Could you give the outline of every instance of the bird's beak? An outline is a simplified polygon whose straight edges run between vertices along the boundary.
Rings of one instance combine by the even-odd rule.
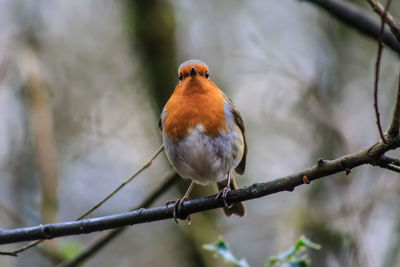
[[[190,76],[194,76],[198,74],[195,68],[193,67],[192,67],[190,72]]]

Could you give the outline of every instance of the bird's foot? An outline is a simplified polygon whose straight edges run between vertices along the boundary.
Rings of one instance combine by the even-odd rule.
[[[180,219],[187,220],[189,226],[191,223],[190,215],[184,216],[183,218],[182,214],[180,214],[182,207],[183,203],[188,199],[184,197],[185,198],[174,200],[170,200],[166,202],[166,206],[168,207],[168,205],[173,204],[173,212],[172,210],[174,220],[178,225],[178,218]]]
[[[230,208],[234,205],[232,204],[228,204],[227,201],[227,197],[228,193],[232,190],[231,189],[229,186],[225,186],[227,187],[222,188],[218,193],[216,197],[216,199],[222,199],[224,203],[225,207],[229,209]]]

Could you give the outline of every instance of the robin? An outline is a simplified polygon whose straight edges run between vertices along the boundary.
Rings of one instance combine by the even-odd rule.
[[[203,61],[191,59],[181,64],[178,70],[179,81],[173,93],[163,109],[159,124],[167,157],[180,176],[184,178],[193,179],[182,200],[168,201],[166,205],[174,203],[173,215],[175,220],[183,202],[187,200],[191,191],[196,183],[204,185],[210,182],[216,182],[219,190],[216,198],[222,198],[225,204],[223,211],[228,216],[235,214],[239,216],[245,216],[245,207],[243,203],[235,203],[229,206],[226,200],[228,192],[237,188],[234,173],[243,174],[245,169],[247,149],[244,124],[239,112],[229,98],[210,80],[208,67]]]

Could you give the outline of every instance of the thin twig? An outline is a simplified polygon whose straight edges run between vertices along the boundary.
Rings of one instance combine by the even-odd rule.
[[[378,51],[376,63],[375,79],[374,86],[374,107],[376,119],[376,121],[378,128],[380,136],[384,143],[387,144],[387,141],[384,135],[380,119],[380,116],[378,104],[378,88],[380,72],[380,66],[382,54],[383,46],[383,42],[382,42],[384,30],[385,22],[386,15],[391,3],[391,0],[388,0],[384,12],[381,16],[381,25],[378,43]]]
[[[393,171],[400,173],[400,167],[392,164],[388,164],[385,168],[386,168]]]
[[[390,164],[400,167],[400,159],[398,159],[386,156],[381,156],[378,161],[379,162],[387,164]]]
[[[385,17],[385,22],[390,26],[391,30],[396,37],[399,42],[400,40],[400,22],[388,12],[387,11],[379,1],[375,0],[367,0],[373,8],[376,13],[383,17]],[[384,16],[384,14],[386,11],[386,15]]]
[[[150,166],[155,158],[163,151],[164,147],[162,144],[157,151],[151,157],[146,164],[145,164],[138,170],[129,178],[123,182],[111,193],[107,196],[101,201],[93,207],[76,219],[76,220],[80,220],[84,218],[98,208],[114,195],[126,185],[130,182],[142,172]]]
[[[23,217],[22,217],[10,207],[1,201],[0,202],[0,208],[4,210],[11,218],[15,223],[22,225],[27,225],[27,224]]]
[[[93,242],[83,251],[73,259],[61,263],[56,267],[70,267],[79,265],[86,261],[106,245],[122,233],[123,231],[129,229],[126,227],[121,227],[105,232]],[[164,193],[178,180],[178,176],[177,176],[175,171],[170,171],[163,180],[160,186],[158,187],[145,198],[142,203],[135,207],[131,209],[131,211],[142,208],[147,208],[154,203],[154,201],[160,197]]]
[[[22,226],[24,226],[28,225],[24,218],[22,217],[10,207],[2,202],[0,202],[0,208],[2,208],[15,222],[16,223]],[[38,247],[39,251],[47,258],[53,262],[51,263],[59,262],[62,258],[51,250],[46,247]],[[0,256],[1,255],[18,256],[16,255],[18,254],[15,251],[11,252],[0,252]]]
[[[383,168],[388,169],[392,171],[400,173],[400,160],[386,156],[382,155],[384,156],[379,157],[376,161],[372,163],[372,165],[379,166]]]
[[[40,239],[46,239],[70,235],[83,234],[115,228],[123,226],[168,219],[173,217],[173,205],[167,207],[163,206],[155,208],[145,209],[144,208],[130,212],[72,222],[67,222],[15,229],[0,229],[0,244],[12,243],[17,242]],[[350,169],[367,164],[372,164],[378,160],[385,152],[400,147],[400,138],[392,139],[390,144],[379,142],[367,149],[338,158],[330,161],[326,161],[322,166],[318,164],[297,173],[270,181],[261,183],[256,183],[251,186],[231,191],[226,198],[229,203],[234,203],[262,197],[284,191],[293,191],[296,187],[304,184],[303,177],[307,176],[308,180],[311,181],[343,171],[343,166]],[[224,207],[224,201],[220,199],[216,199],[216,195],[192,200],[183,203],[178,215],[182,219],[186,218],[190,214],[212,209]]]
[[[376,40],[379,38],[380,29],[380,25],[378,21],[367,11],[354,4],[350,1],[336,0],[306,0],[306,2],[311,2],[318,6],[336,18],[340,21],[344,23],[363,34],[372,38]],[[390,48],[398,54],[400,54],[400,42],[397,40],[395,35],[389,30],[385,30],[384,33],[383,41],[386,46]]]
[[[16,257],[19,256],[15,253],[11,252],[0,252],[0,255],[7,256],[12,256]]]
[[[383,168],[396,172],[400,173],[400,167],[396,165],[392,164],[382,163],[378,163],[375,165],[377,165]]]
[[[149,167],[152,163],[155,158],[163,151],[164,147],[162,144],[159,149],[152,155],[146,164],[145,164],[138,170],[129,178],[126,180],[111,193],[107,196],[101,201],[83,214],[76,219],[74,220],[77,221],[81,220],[98,208],[114,195],[143,171]],[[20,248],[15,250],[10,253],[15,253],[17,254],[27,250],[28,249],[37,245],[44,241],[45,240],[37,240],[35,241],[30,243]]]

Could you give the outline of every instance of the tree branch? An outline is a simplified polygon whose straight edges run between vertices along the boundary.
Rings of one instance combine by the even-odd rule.
[[[392,0],[388,0],[388,1],[385,8],[383,13],[381,16],[381,26],[378,41],[378,50],[376,64],[375,76],[374,89],[374,107],[377,125],[380,136],[384,143],[388,143],[387,142],[382,129],[378,104],[378,90],[380,71],[380,65],[382,56],[383,46],[382,40],[385,27],[385,20],[387,16],[388,10],[390,6]]]
[[[11,256],[17,257],[18,255],[16,253],[10,252],[0,252],[0,255]]]
[[[387,164],[390,164],[400,167],[400,160],[398,159],[393,158],[386,156],[381,156],[379,160],[379,162]]]
[[[386,8],[380,3],[376,0],[367,0],[370,4],[377,14],[379,14],[390,27],[393,34],[396,36],[397,40],[399,40],[400,42],[400,22],[389,13],[390,12],[385,11]]]
[[[93,207],[80,216],[76,219],[77,221],[82,219],[84,218],[102,205],[119,191],[136,177],[143,171],[149,167],[150,167],[153,161],[164,149],[164,145],[161,145],[148,161],[129,178],[122,183],[114,190],[102,200]]]
[[[231,191],[228,195],[228,202],[233,203],[262,197],[283,191],[293,191],[295,187],[304,184],[304,175],[307,181],[312,181],[330,175],[344,171],[348,171],[353,168],[366,164],[376,165],[376,163],[384,153],[400,146],[400,138],[396,137],[387,144],[379,142],[367,149],[332,160],[320,160],[316,165],[294,174],[263,183],[256,183],[251,186]],[[172,218],[173,206],[166,206],[148,209],[141,209],[130,212],[107,216],[71,222],[67,222],[15,229],[0,229],[0,244],[4,244],[39,239],[50,239],[56,237],[71,235],[83,234],[130,225]],[[224,206],[223,200],[214,198],[216,195],[207,197],[191,200],[184,203],[179,214],[182,219],[186,218],[190,214],[212,209],[219,208]]]
[[[123,182],[115,189],[101,201],[81,215],[76,219],[74,220],[76,221],[80,220],[84,218],[102,205],[125,186],[135,178],[142,172],[149,167],[150,167],[154,159],[164,150],[164,146],[162,144],[159,148],[144,165],[137,170],[132,176]],[[35,241],[30,243],[26,245],[11,252],[10,253],[18,254],[38,245],[44,241],[45,240],[37,240]]]
[[[392,164],[386,164],[388,165],[383,165],[382,167],[398,173],[400,173],[400,167]]]
[[[320,7],[341,21],[352,27],[362,33],[378,41],[380,29],[380,24],[377,19],[373,17],[371,13],[363,10],[357,6],[346,1],[336,0],[306,0]],[[394,51],[400,54],[400,42],[396,38],[394,34],[389,30],[385,30],[383,36],[383,43]]]
[[[80,253],[74,259],[68,260],[57,265],[57,267],[70,267],[77,266],[81,264],[91,257],[103,247],[122,233],[129,228],[125,227],[121,227],[105,232]],[[163,180],[163,182],[152,192],[143,200],[143,202],[136,207],[131,209],[131,211],[141,208],[147,208],[170,188],[179,178],[175,171],[171,171]]]
[[[383,168],[389,169],[389,170],[400,173],[400,160],[385,156],[381,156],[379,160],[375,162],[375,164],[373,165],[379,166]]]
[[[259,183],[230,192],[227,200],[232,203],[258,198],[282,191],[291,191],[298,186],[323,177],[344,171],[348,172],[353,168],[366,164],[378,165],[385,168],[389,167],[397,170],[399,166],[395,162],[382,164],[382,155],[389,150],[399,147],[400,141],[398,134],[398,130],[394,129],[395,134],[388,144],[380,142],[368,149],[329,161],[321,160],[314,166],[294,174],[267,182]],[[5,229],[0,229],[0,244],[10,243],[30,240],[47,239],[61,236],[87,233],[109,229],[128,225],[172,218],[172,206],[147,209],[141,209],[126,213],[84,220],[44,225],[9,230]],[[350,4],[337,0],[307,0],[320,6],[341,20],[365,34],[377,39],[379,35],[379,24],[369,14]],[[181,218],[185,218],[190,214],[206,210],[223,207],[224,203],[214,195],[185,202],[180,213]],[[400,44],[391,32],[384,30],[383,42],[394,50],[400,53]],[[400,109],[400,101],[397,101],[393,120],[398,126]]]
[[[394,132],[393,137],[387,144],[379,142],[368,149],[329,161],[320,160],[316,165],[297,173],[267,182],[254,184],[248,187],[232,191],[228,196],[228,201],[233,203],[261,197],[283,191],[291,191],[298,186],[323,177],[344,171],[348,172],[353,168],[366,164],[370,164],[380,166],[383,154],[400,146],[400,140],[398,134],[398,126],[397,129],[387,131]],[[122,226],[172,218],[172,206],[147,209],[141,209],[126,213],[78,221],[44,225],[9,230],[0,228],[0,244],[40,239],[48,239],[61,236],[88,233]],[[350,4],[337,0],[307,0],[320,6],[344,22],[375,39],[379,38],[379,24],[369,14]],[[181,218],[185,218],[190,214],[224,206],[223,200],[215,199],[215,195],[185,202],[180,213]],[[400,53],[400,44],[390,31],[384,31],[383,42],[395,51]],[[400,111],[400,101],[397,101],[393,121],[398,125]],[[384,167],[390,166],[397,170],[399,166],[395,160],[390,163],[386,163]]]

